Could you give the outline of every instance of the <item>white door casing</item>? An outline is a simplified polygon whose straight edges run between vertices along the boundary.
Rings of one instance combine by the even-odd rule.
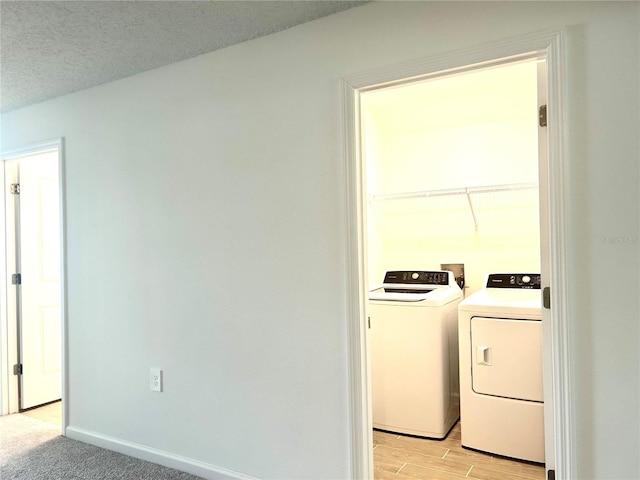
[[[563,31],[545,31],[418,60],[354,75],[343,79],[346,198],[347,285],[350,374],[350,396],[352,463],[352,478],[373,478],[373,459],[371,443],[371,427],[370,374],[368,370],[366,331],[366,294],[368,290],[366,259],[365,165],[361,149],[362,135],[360,128],[360,94],[369,90],[508,62],[528,58],[546,59],[547,67],[545,79],[548,88],[547,131],[542,147],[547,155],[540,159],[541,173],[547,174],[548,185],[540,192],[548,207],[541,215],[547,215],[548,228],[541,232],[541,243],[546,244],[541,251],[545,286],[553,287],[554,306],[543,317],[545,346],[544,355],[545,407],[554,413],[545,417],[547,469],[555,469],[557,479],[570,479],[575,469],[571,446],[572,431],[567,326],[569,316],[566,286],[566,241],[568,216],[566,200],[565,107],[565,35]]]
[[[4,179],[2,201],[3,206],[2,211],[5,220],[2,224],[2,249],[3,255],[1,255],[2,274],[0,280],[1,287],[0,296],[0,330],[0,350],[2,354],[0,358],[1,371],[2,409],[0,413],[4,415],[19,411],[18,378],[13,371],[13,366],[18,363],[18,330],[17,290],[11,283],[11,274],[17,271],[16,263],[17,259],[15,236],[16,214],[16,196],[9,193],[11,184],[18,183],[18,161],[3,161],[3,167]]]
[[[542,115],[548,116],[548,96],[547,79],[548,75],[547,62],[539,61],[537,71],[538,95],[537,102],[540,108],[545,110],[539,110],[538,143],[539,160],[538,167],[539,178],[549,179],[547,182],[540,182],[539,188],[540,228],[540,236],[541,258],[550,258],[551,239],[550,234],[551,214],[550,183],[548,127],[543,120]],[[545,428],[544,436],[545,440],[545,462],[547,470],[556,468],[556,456],[555,449],[546,447],[554,444],[555,419],[553,369],[552,358],[553,358],[551,321],[554,321],[550,310],[543,306],[541,310],[542,328],[543,389]],[[551,267],[549,261],[541,263],[541,271],[542,289],[549,288],[552,284],[551,274],[558,266]]]

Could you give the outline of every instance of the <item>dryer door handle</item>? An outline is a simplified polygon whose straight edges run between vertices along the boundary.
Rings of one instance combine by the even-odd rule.
[[[491,347],[487,346],[477,346],[477,353],[476,362],[478,365],[491,366]]]

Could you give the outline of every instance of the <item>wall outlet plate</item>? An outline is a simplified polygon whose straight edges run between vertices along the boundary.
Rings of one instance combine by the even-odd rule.
[[[441,269],[451,271],[455,277],[456,281],[461,288],[464,288],[464,264],[456,264],[451,263],[447,264],[441,264]]]
[[[158,392],[162,392],[162,371],[160,368],[156,368],[152,367],[150,370],[150,390]]]

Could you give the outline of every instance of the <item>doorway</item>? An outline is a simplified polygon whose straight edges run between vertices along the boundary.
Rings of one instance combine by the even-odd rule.
[[[538,175],[539,165],[546,160],[546,151],[538,152],[538,138],[546,134],[538,119],[538,98],[546,98],[545,82],[538,83],[538,69],[545,71],[544,59],[532,58],[370,91],[361,94],[361,127],[363,131],[367,238],[367,264],[370,285],[378,285],[388,270],[441,271],[443,264],[463,264],[465,296],[481,290],[489,273],[540,272],[546,248],[541,248],[540,224],[548,224],[538,183],[547,184],[547,179]],[[438,411],[441,391],[450,399],[451,418],[440,418],[448,428],[460,415],[461,406],[458,392],[464,390],[458,379],[458,332],[442,354],[452,359],[441,366],[448,381],[420,370],[420,365],[432,365],[434,361],[424,361],[424,353],[440,350],[439,335],[427,334],[422,325],[434,323],[427,313],[410,328],[399,350],[397,336],[419,309],[401,306],[391,307],[382,318],[377,306],[370,305],[369,351],[374,427],[412,433],[428,413]],[[506,447],[493,452],[544,464],[544,432],[542,394],[542,355],[539,349],[535,373],[526,384],[536,391],[536,402],[519,402],[519,408],[536,410],[518,428],[494,423],[495,431],[528,429],[528,440],[515,452]],[[378,445],[374,451],[374,466],[387,468],[390,456],[398,452]],[[488,455],[484,467],[495,472],[516,472],[525,466],[494,463]],[[451,323],[457,323],[457,306],[439,306],[436,311]],[[404,457],[412,468],[431,468],[429,458]],[[389,369],[402,358],[410,364],[415,375],[410,382],[405,368]],[[450,452],[463,456],[459,438],[454,441],[449,434]],[[462,441],[468,428],[474,426],[469,415],[461,423]],[[489,439],[491,443],[510,444],[496,432]],[[464,466],[473,472],[479,466],[471,457]],[[389,438],[374,433],[374,440],[390,442]],[[452,474],[456,469],[445,463],[439,466]],[[389,324],[384,332],[389,340],[380,339],[380,329]],[[430,397],[424,397],[424,389],[433,389]],[[527,344],[527,338],[521,338],[521,349]],[[468,363],[459,365],[461,370],[470,367]],[[539,320],[534,330],[541,333]],[[409,352],[415,341],[415,352]]]
[[[57,140],[21,149],[2,153],[4,180],[3,204],[5,216],[3,241],[4,251],[2,296],[6,307],[2,312],[3,343],[0,347],[2,352],[2,414],[20,412],[63,399],[64,345],[64,287],[63,226],[61,166],[62,140]]]
[[[373,474],[371,398],[366,316],[369,281],[367,231],[366,165],[363,159],[366,146],[362,134],[362,95],[370,91],[534,58],[545,59],[548,68],[543,74],[549,90],[547,138],[541,140],[540,148],[548,153],[548,161],[540,163],[541,177],[548,177],[548,183],[540,185],[540,198],[547,198],[549,225],[541,225],[541,245],[545,250],[553,269],[541,264],[542,275],[554,298],[553,308],[543,312],[545,388],[545,443],[547,447],[546,467],[555,471],[556,478],[570,478],[574,467],[570,447],[571,432],[568,345],[566,324],[568,319],[567,264],[566,242],[568,217],[565,198],[567,188],[566,175],[564,105],[565,73],[565,41],[563,31],[549,31],[476,47],[354,75],[344,80],[346,178],[347,182],[347,215],[346,219],[348,268],[347,285],[349,326],[352,447],[354,451],[352,473],[353,477],[371,478]]]

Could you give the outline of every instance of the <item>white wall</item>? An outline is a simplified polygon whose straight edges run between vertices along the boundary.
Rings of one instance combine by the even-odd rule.
[[[349,459],[345,287],[344,194],[340,78],[353,73],[548,28],[569,27],[569,131],[571,226],[571,334],[578,479],[639,477],[638,251],[639,7],[638,3],[482,3],[396,2],[371,4],[237,46],[10,113],[2,117],[2,149],[59,136],[66,138],[70,418],[71,425],[262,478],[348,478]],[[151,365],[165,369],[165,393],[150,393],[146,378]]]
[[[366,114],[365,106],[362,104],[361,119],[361,126],[364,132],[363,141],[364,145],[363,150],[365,161],[363,167],[365,171],[367,188],[377,192],[382,190],[381,166],[383,146],[382,136],[377,122]],[[379,224],[375,217],[375,204],[367,201],[365,220],[367,231],[366,237],[368,258],[366,267],[368,271],[368,279],[370,288],[382,282],[385,271],[389,268],[384,260],[384,246]]]
[[[366,152],[369,204],[369,245],[376,247],[369,250],[369,280],[373,285],[380,282],[386,270],[439,269],[442,263],[464,263],[466,295],[483,288],[488,272],[540,272],[540,239],[537,183],[538,173],[537,60],[530,60],[496,68],[480,70],[366,93],[361,100]],[[470,188],[470,195],[460,194],[431,196],[448,190]],[[517,184],[533,185],[525,190],[511,190]],[[505,190],[481,192],[472,189],[487,187]],[[412,195],[417,192],[430,192],[430,196]]]

